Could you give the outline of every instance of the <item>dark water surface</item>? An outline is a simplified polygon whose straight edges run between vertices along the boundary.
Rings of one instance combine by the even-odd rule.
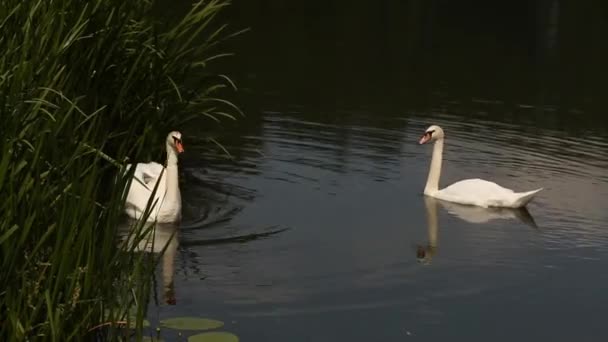
[[[149,321],[184,315],[219,319],[243,341],[436,341],[448,339],[475,341],[607,341],[608,285],[608,124],[605,110],[606,42],[602,39],[608,31],[606,8],[586,8],[556,1],[516,2],[502,8],[480,2],[402,1],[316,3],[275,1],[235,2],[229,16],[236,27],[251,26],[254,30],[232,44],[238,54],[230,66],[241,91],[239,101],[249,117],[218,137],[234,158],[218,158],[207,144],[195,140],[199,128],[184,129],[187,152],[181,161],[184,221],[178,236],[179,243],[166,282],[172,277],[176,305],[164,305],[160,283],[158,303],[150,306]],[[432,150],[416,142],[429,124],[440,124],[447,133],[441,187],[464,178],[484,178],[516,190],[544,189],[528,207],[528,213],[465,207],[427,199],[422,195]],[[289,228],[281,233],[241,243],[209,244],[210,240],[270,231],[279,228]]]

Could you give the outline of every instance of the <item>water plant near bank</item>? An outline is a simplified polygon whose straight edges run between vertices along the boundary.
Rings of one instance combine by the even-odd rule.
[[[194,121],[215,124],[234,119],[238,109],[223,97],[223,89],[235,87],[228,77],[209,71],[209,62],[225,55],[218,50],[218,44],[227,37],[226,26],[218,24],[215,16],[229,3],[222,0],[197,1],[181,20],[169,26],[158,24],[151,12],[153,2],[145,0],[124,1],[110,0],[79,1],[75,0],[37,1],[3,0],[0,10],[0,143],[0,341],[41,340],[64,341],[90,338],[89,329],[105,322],[119,321],[135,308],[134,322],[141,328],[155,260],[144,254],[130,253],[116,244],[116,229],[122,219],[123,188],[129,183],[129,175],[121,172],[127,160],[160,159],[162,151],[156,148],[168,131]]]

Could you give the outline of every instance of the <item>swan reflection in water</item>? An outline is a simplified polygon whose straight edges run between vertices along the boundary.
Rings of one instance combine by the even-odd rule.
[[[440,205],[450,214],[470,223],[477,224],[481,224],[500,219],[516,219],[529,226],[534,228],[538,228],[532,216],[525,207],[513,209],[514,208],[487,208],[465,205],[439,200],[428,196],[424,196],[428,234],[428,243],[426,245],[418,245],[416,249],[416,254],[418,262],[425,264],[430,264],[434,255],[436,254],[438,246],[438,205]]]
[[[130,245],[136,238],[133,229],[138,226],[135,220],[127,219],[119,228],[120,239],[121,243],[129,239],[129,247],[132,247],[135,252],[143,252],[157,254],[162,254],[162,271],[163,299],[166,304],[171,305],[176,305],[176,300],[174,286],[175,258],[179,244],[178,239],[178,233],[179,231],[177,223],[156,223],[154,227],[150,227],[155,223],[151,222],[146,222],[141,232],[148,234],[142,238],[137,240],[138,242],[136,246]]]

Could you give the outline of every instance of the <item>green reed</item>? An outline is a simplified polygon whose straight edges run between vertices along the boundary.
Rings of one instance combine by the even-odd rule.
[[[123,172],[126,161],[159,157],[166,133],[194,120],[214,122],[236,119],[231,113],[240,113],[232,103],[223,99],[222,89],[235,87],[228,77],[211,73],[208,63],[225,55],[218,51],[218,43],[231,36],[214,19],[228,3],[222,0],[197,1],[180,22],[166,28],[155,22],[151,12],[152,2],[147,0],[31,0],[0,0],[0,163],[0,341],[45,340],[58,341],[89,339],[99,325],[124,319],[130,309],[137,308],[136,323],[141,326],[155,261],[143,254],[131,253],[133,247],[119,248],[116,237],[117,228],[122,219],[123,190],[131,177]],[[144,236],[143,225],[139,225],[134,234]]]

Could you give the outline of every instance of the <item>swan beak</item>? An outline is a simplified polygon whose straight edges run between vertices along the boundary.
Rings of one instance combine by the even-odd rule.
[[[427,143],[431,138],[431,134],[427,133],[425,133],[421,138],[419,141],[420,146],[421,145]]]
[[[181,141],[177,141],[175,145],[176,145],[177,152],[179,153],[183,153],[184,151],[183,145],[182,145]]]

